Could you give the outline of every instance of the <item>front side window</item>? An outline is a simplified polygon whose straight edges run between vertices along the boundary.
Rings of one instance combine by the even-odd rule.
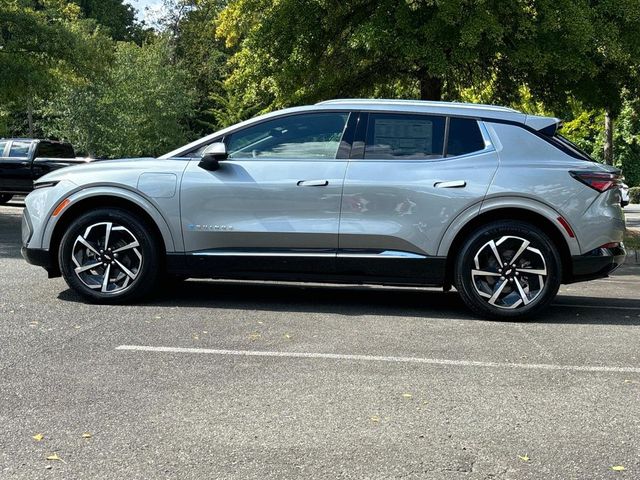
[[[349,114],[345,112],[325,112],[287,116],[259,123],[258,125],[248,127],[227,136],[225,140],[230,159],[245,159],[249,158],[268,159],[335,159],[347,121]]]
[[[28,157],[29,147],[30,149],[31,142],[13,141],[11,147],[9,154],[9,157],[14,158],[24,158]]]
[[[396,114],[370,114],[366,137],[366,142],[364,159],[433,159],[442,158],[443,150],[445,123],[445,117],[424,115]]]
[[[8,142],[6,141],[0,141],[0,156],[2,156],[4,154],[4,150]]]
[[[465,118],[450,118],[447,146],[447,157],[463,155],[482,150],[485,148],[485,143],[477,121],[473,119]]]

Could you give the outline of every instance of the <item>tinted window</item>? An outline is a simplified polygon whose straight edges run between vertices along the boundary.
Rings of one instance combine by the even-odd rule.
[[[369,159],[424,159],[441,158],[443,153],[444,132],[445,118],[441,117],[422,115],[392,114],[370,114],[367,132],[367,137],[364,158]]]
[[[62,143],[40,142],[38,145],[37,150],[36,157],[49,158],[74,158],[75,154],[71,145]]]
[[[225,140],[229,154],[229,158],[278,158],[335,159],[348,117],[348,113],[315,113],[313,114],[293,115],[264,122],[244,129],[227,136]]]
[[[472,119],[456,118],[450,118],[449,131],[447,147],[447,157],[462,155],[485,149],[485,143],[477,121]]]
[[[9,157],[20,157],[18,158],[28,157],[29,147],[30,149],[31,142],[13,141],[10,150]]]
[[[6,141],[0,141],[0,156],[2,156],[5,148],[8,142]]]

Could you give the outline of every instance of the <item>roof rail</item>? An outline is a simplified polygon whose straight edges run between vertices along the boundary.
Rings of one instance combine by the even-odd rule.
[[[403,99],[334,99],[320,102],[316,105],[329,104],[391,104],[406,105],[442,107],[460,108],[462,109],[466,108],[483,109],[508,112],[521,113],[516,110],[511,108],[501,106],[473,103],[434,101],[415,100]]]

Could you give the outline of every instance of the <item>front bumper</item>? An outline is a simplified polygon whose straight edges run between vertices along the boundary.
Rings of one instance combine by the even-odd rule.
[[[53,261],[51,254],[48,250],[38,249],[33,249],[23,246],[21,249],[21,253],[24,259],[30,264],[42,267],[48,272],[48,278],[60,277],[60,272],[56,262]]]
[[[576,256],[572,257],[572,275],[567,279],[566,283],[573,283],[606,277],[624,263],[626,256],[626,252],[623,246],[611,248],[598,248],[584,255]]]

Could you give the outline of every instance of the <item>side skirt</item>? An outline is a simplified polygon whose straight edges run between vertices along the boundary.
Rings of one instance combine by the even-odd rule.
[[[350,252],[331,253],[325,252],[304,253],[300,252],[214,252],[167,254],[167,269],[169,273],[195,278],[207,278],[292,281],[329,283],[372,284],[428,286],[443,286],[446,267],[446,257],[428,257],[410,254],[401,256],[374,254],[357,254]]]

